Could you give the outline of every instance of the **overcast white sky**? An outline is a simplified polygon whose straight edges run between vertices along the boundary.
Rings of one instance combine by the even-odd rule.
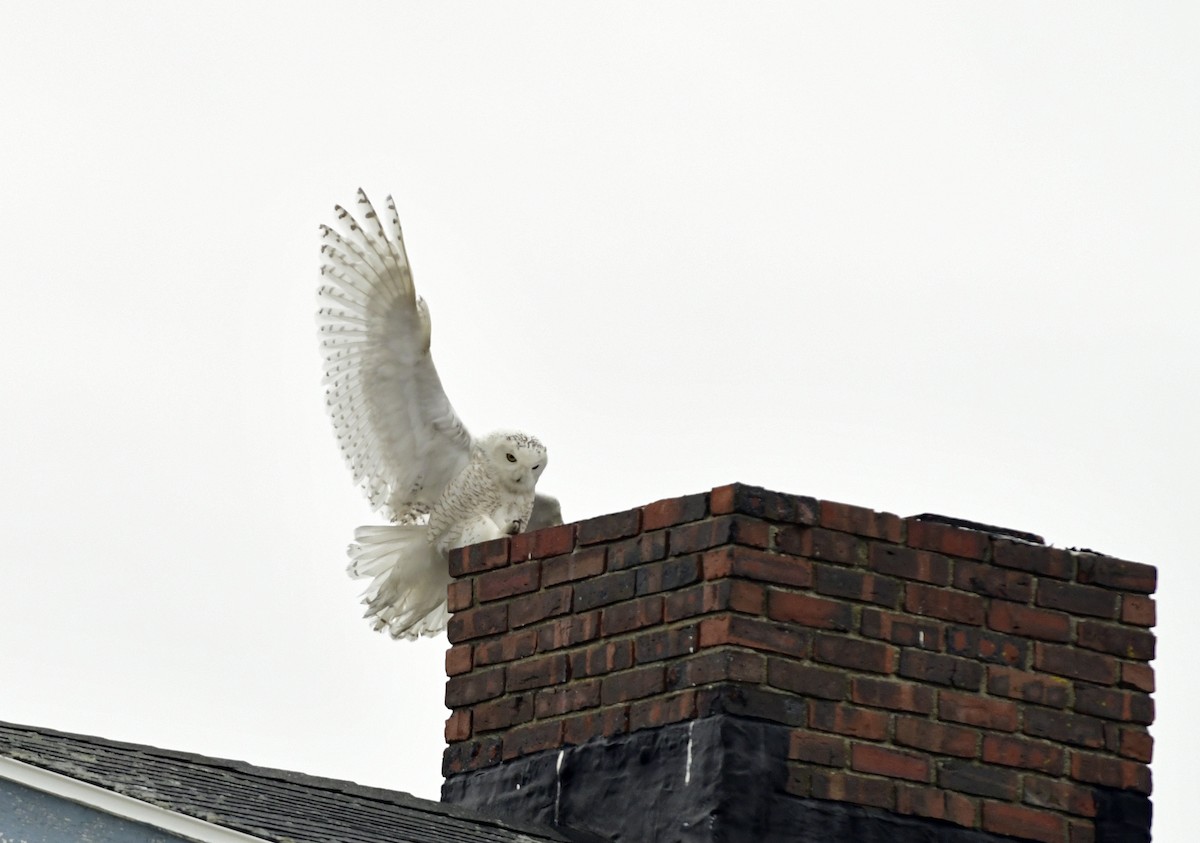
[[[508,425],[535,431],[551,448],[542,488],[559,496],[572,520],[739,481],[907,514],[932,511],[1038,532],[1059,546],[1085,546],[1160,567],[1155,839],[1188,840],[1200,734],[1191,715],[1200,688],[1190,644],[1200,593],[1195,531],[1200,395],[1200,12],[1195,4],[413,3],[9,3],[0,40],[0,230],[6,310],[0,509],[2,719],[245,760],[436,796],[440,785],[444,640],[401,645],[367,628],[342,556],[354,527],[373,518],[341,463],[322,404],[314,320],[318,225],[358,187],[397,198],[419,287],[433,311],[435,359],[457,411],[477,433]]]

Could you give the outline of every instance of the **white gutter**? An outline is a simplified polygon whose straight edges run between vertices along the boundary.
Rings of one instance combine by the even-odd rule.
[[[256,837],[148,803],[54,772],[0,755],[0,777],[36,790],[86,806],[107,814],[147,825],[201,843],[263,843],[265,838]]]

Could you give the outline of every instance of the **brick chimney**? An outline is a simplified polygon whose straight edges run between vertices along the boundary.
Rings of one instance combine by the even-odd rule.
[[[1153,676],[1156,569],[1094,553],[1049,548],[1036,536],[935,516],[909,518],[736,484],[607,516],[465,548],[451,556],[450,619],[443,800],[622,841],[781,841],[939,843],[1150,841]]]

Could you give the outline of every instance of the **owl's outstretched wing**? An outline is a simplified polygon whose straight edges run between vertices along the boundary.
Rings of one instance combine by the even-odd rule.
[[[387,197],[387,219],[382,219],[360,188],[355,215],[337,205],[338,228],[321,226],[321,276],[318,311],[327,406],[344,458],[372,505],[394,519],[426,510],[469,460],[471,438],[446,396],[430,354],[430,320],[425,302],[416,294],[394,202]]]

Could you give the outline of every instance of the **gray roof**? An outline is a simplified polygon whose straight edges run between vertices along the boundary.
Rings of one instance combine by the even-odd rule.
[[[258,767],[242,762],[0,722],[0,756],[5,756],[170,810],[261,838],[282,843],[528,843],[579,841],[570,831],[518,824],[482,816],[475,812],[397,792],[298,773]]]

